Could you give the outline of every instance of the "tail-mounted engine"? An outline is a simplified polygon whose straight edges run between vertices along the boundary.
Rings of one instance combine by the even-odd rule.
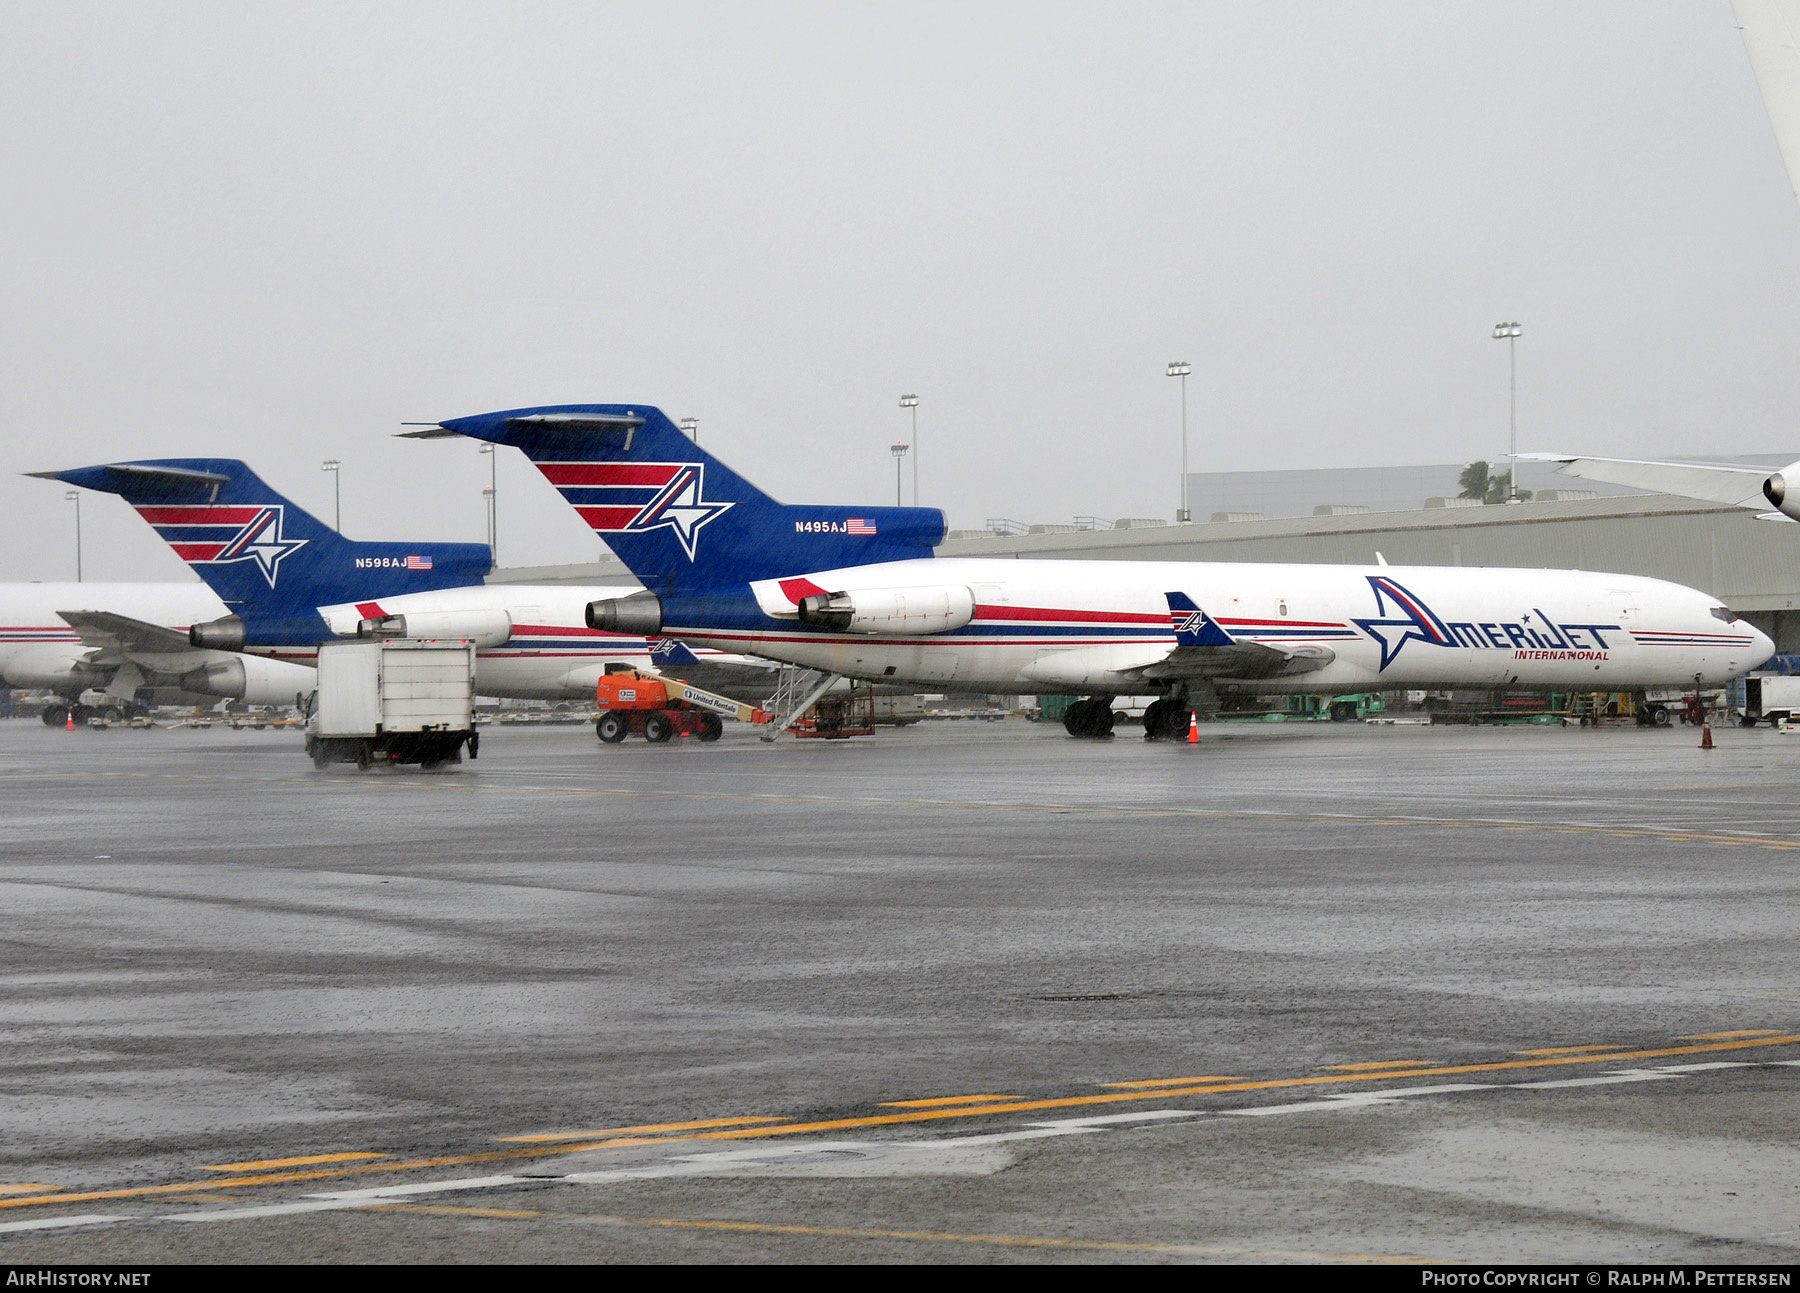
[[[929,586],[922,587],[830,592],[803,597],[798,604],[798,619],[805,624],[828,631],[891,636],[926,635],[951,631],[968,625],[974,617],[975,601],[972,591],[965,586]]]

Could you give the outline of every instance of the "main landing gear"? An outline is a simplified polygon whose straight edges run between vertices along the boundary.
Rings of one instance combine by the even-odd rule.
[[[1114,721],[1110,696],[1099,696],[1079,701],[1069,706],[1064,715],[1065,729],[1071,736],[1103,740],[1112,738]]]
[[[1143,717],[1144,736],[1146,740],[1185,739],[1189,730],[1192,709],[1185,699],[1166,698],[1154,701],[1146,707]]]

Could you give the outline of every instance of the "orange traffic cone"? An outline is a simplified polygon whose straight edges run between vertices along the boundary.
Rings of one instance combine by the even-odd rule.
[[[1714,744],[1709,721],[1703,724],[1702,740],[1700,748],[1704,750],[1713,750]]]
[[[1199,740],[1197,720],[1197,714],[1190,712],[1190,721],[1187,738],[1187,744],[1198,744]]]
[[[73,708],[72,705],[68,711],[66,730],[73,732],[75,728],[73,714]]]

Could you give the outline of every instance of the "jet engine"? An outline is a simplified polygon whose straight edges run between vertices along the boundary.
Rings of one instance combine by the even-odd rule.
[[[596,601],[588,604],[585,614],[586,623],[594,630],[634,636],[653,637],[661,633],[663,622],[662,604],[657,595],[646,590],[633,593],[624,597]]]
[[[361,638],[465,639],[479,648],[497,646],[507,641],[512,636],[512,620],[507,612],[499,610],[456,610],[411,612],[361,620],[356,635]]]
[[[239,655],[210,662],[181,676],[180,686],[189,691],[241,700],[251,704],[275,705],[292,703],[296,693],[309,692],[317,688],[317,676],[314,668],[252,655]]]
[[[942,633],[962,627],[973,621],[975,598],[969,587],[952,585],[835,592],[805,596],[798,604],[799,621],[822,630],[876,635],[901,636]]]
[[[1763,495],[1780,512],[1791,519],[1800,520],[1800,461],[1770,475],[1763,484]]]
[[[241,651],[246,643],[246,622],[238,615],[228,615],[218,619],[191,625],[188,635],[190,643],[197,648],[227,651]]]

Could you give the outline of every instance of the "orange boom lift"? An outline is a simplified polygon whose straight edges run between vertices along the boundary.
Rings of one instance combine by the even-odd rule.
[[[651,743],[666,742],[677,734],[708,742],[718,739],[722,731],[722,714],[750,723],[768,724],[776,715],[675,679],[626,670],[602,675],[597,684],[596,702],[602,711],[595,723],[599,741],[610,744],[622,742],[629,733],[640,733]]]

